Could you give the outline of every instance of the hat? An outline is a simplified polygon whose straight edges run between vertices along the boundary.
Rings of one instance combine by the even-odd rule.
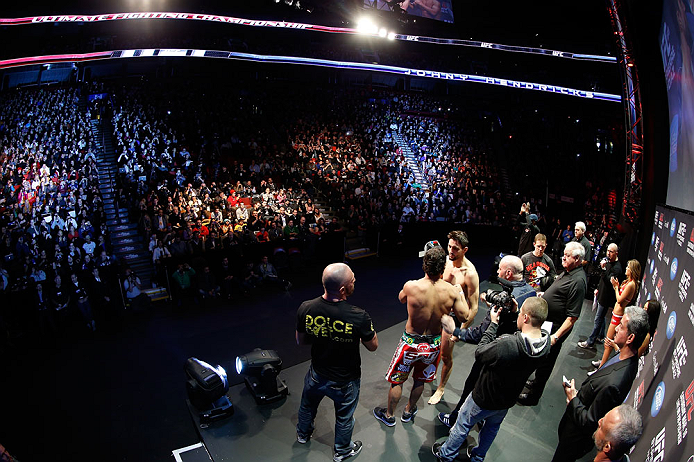
[[[433,240],[426,243],[423,251],[419,252],[419,258],[424,257],[427,251],[435,247],[441,247],[440,243],[436,240]]]
[[[537,221],[538,221],[538,216],[535,214],[530,214],[529,219],[530,217],[530,220],[534,222]]]

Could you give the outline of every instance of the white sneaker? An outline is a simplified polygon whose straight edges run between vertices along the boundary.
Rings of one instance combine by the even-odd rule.
[[[590,371],[587,372],[588,377],[589,376],[592,376],[596,371],[597,373],[597,369]]]
[[[592,360],[591,363],[593,367],[598,368],[600,367],[601,361],[599,360]]]

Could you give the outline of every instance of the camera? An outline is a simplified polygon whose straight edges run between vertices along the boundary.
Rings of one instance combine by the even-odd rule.
[[[499,307],[502,311],[509,312],[513,309],[514,304],[513,302],[514,298],[511,293],[513,288],[502,284],[502,290],[496,291],[488,289],[485,294],[485,299],[488,304],[493,305]]]

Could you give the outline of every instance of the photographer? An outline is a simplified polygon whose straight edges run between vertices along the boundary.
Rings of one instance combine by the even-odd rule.
[[[474,461],[482,461],[494,440],[502,422],[508,411],[515,403],[517,395],[523,388],[524,382],[541,361],[549,354],[551,344],[548,333],[540,329],[547,316],[548,310],[546,301],[538,297],[530,297],[521,305],[517,320],[518,332],[496,338],[501,309],[495,308],[490,309],[491,322],[475,351],[475,360],[482,365],[482,371],[473,391],[466,399],[446,441],[442,444],[436,442],[432,447],[432,451],[439,461],[452,461],[456,458],[472,427],[483,420],[477,447],[468,447],[468,457]],[[443,316],[442,321],[443,328],[456,336],[462,336],[460,329],[456,329],[453,320],[450,316]]]
[[[141,292],[141,282],[139,278],[129,267],[125,271],[125,279],[123,283],[126,297],[130,303],[130,306],[136,311],[144,310],[149,308],[151,301],[148,295]]]
[[[535,296],[535,291],[528,283],[523,280],[523,266],[519,257],[509,255],[502,258],[499,264],[498,275],[503,290],[497,292],[490,290],[482,294],[480,298],[487,304],[501,309],[496,333],[497,337],[506,334],[514,334],[517,330],[518,306],[522,306],[526,299]],[[473,389],[482,370],[482,364],[475,360],[468,376],[460,399],[454,410],[449,414],[439,412],[439,420],[450,428],[457,418],[458,412]],[[478,344],[492,321],[492,311],[490,308],[481,324],[474,328],[460,329],[460,339],[468,343]]]

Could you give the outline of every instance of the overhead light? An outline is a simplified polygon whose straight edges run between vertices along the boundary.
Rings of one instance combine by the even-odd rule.
[[[388,37],[387,35],[388,40],[395,40],[396,36],[397,35],[393,32],[388,33]]]
[[[378,32],[378,35],[383,38],[385,38],[387,35],[387,30],[385,28],[381,28]]]

